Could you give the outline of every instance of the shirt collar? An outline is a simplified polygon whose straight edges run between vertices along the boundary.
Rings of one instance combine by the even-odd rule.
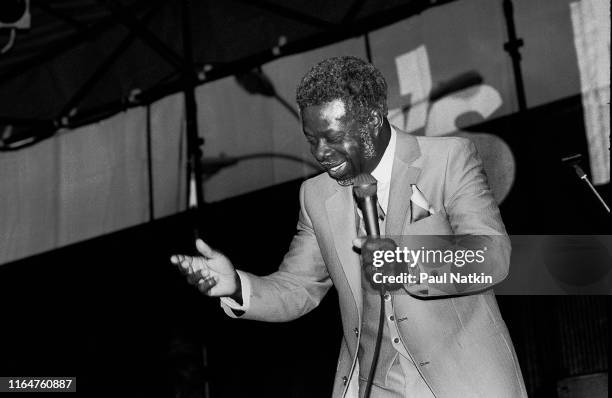
[[[379,184],[388,184],[391,179],[392,168],[396,145],[396,136],[395,127],[391,126],[391,134],[389,142],[386,149],[380,161],[376,167],[372,172],[372,176],[376,179]]]

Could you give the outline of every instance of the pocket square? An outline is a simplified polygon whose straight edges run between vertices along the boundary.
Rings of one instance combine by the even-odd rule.
[[[413,192],[410,199],[413,205],[412,208],[412,222],[416,222],[433,214],[435,214],[435,210],[433,208],[428,202],[422,193],[419,189],[415,184],[411,184],[412,192]]]

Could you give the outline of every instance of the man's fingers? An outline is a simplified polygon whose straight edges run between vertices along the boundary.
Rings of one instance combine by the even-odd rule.
[[[199,280],[196,287],[201,293],[205,293],[210,287],[206,286],[208,285],[206,281],[204,279],[200,279],[202,280]]]
[[[396,246],[395,242],[391,239],[387,238],[383,239],[375,238],[361,237],[353,239],[352,243],[354,247],[358,249],[379,250],[394,250]]]
[[[210,278],[212,277],[211,272],[207,269],[199,269],[195,271],[187,273],[187,277],[188,283],[195,285],[199,283],[201,280]]]
[[[197,284],[197,289],[202,293],[207,294],[205,295],[210,295],[210,290],[215,286],[217,282],[215,278],[213,277],[208,277],[206,278],[200,279]]]
[[[196,242],[196,247],[199,252],[204,256],[207,258],[211,258],[212,257],[214,252],[213,251],[202,239],[197,239]]]
[[[195,272],[195,275],[200,279],[209,277],[211,274],[210,269],[209,271],[208,267],[205,267]]]
[[[180,255],[173,255],[170,259],[171,263],[177,265],[181,273],[186,275],[197,274],[199,278],[208,276],[210,272],[207,266],[205,258],[200,257],[196,257]]]
[[[352,243],[355,248],[361,249],[364,243],[364,242],[368,239],[363,237],[361,238],[357,238],[353,239]]]
[[[171,263],[177,265],[181,273],[186,276],[187,282],[191,285],[195,285],[200,292],[210,296],[210,289],[216,285],[219,279],[212,274],[214,274],[208,267],[206,258],[200,257],[195,257],[182,255],[178,254],[179,255],[172,255],[170,258]],[[202,242],[206,247],[198,247],[198,249],[204,256],[206,251],[211,249],[208,246]]]
[[[368,240],[368,238],[366,237],[360,237],[359,238],[355,238],[352,242],[354,247],[358,249],[362,249],[375,250],[377,247],[377,241],[372,240]]]
[[[190,273],[193,260],[191,257],[182,255],[173,255],[170,259],[171,263],[178,266],[180,272],[184,274]]]
[[[188,274],[186,280],[187,278],[187,282],[192,285],[197,285],[201,279],[198,275],[194,274]]]

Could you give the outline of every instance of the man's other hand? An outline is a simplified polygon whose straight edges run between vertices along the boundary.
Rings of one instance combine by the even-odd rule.
[[[372,287],[378,291],[384,285],[374,282],[374,274],[379,273],[385,276],[400,275],[401,272],[405,272],[405,264],[397,261],[384,261],[384,265],[377,267],[374,266],[374,252],[383,252],[390,251],[394,252],[398,246],[391,238],[384,238],[360,237],[353,240],[353,246],[361,251],[362,263],[366,277]],[[404,285],[397,283],[386,283],[383,290],[391,291],[400,289]]]
[[[181,273],[186,275],[188,283],[197,286],[198,290],[207,296],[216,297],[223,297],[227,296],[231,297],[242,305],[241,288],[240,279],[231,261],[223,254],[210,248],[203,240],[197,238],[196,243],[196,247],[201,256],[172,255],[170,259],[171,263],[177,265]]]

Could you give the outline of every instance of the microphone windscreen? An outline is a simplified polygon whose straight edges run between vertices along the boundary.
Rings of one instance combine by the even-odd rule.
[[[353,182],[353,191],[356,197],[361,199],[375,195],[377,191],[377,182],[375,178],[371,174],[367,173],[363,173],[356,176]]]

